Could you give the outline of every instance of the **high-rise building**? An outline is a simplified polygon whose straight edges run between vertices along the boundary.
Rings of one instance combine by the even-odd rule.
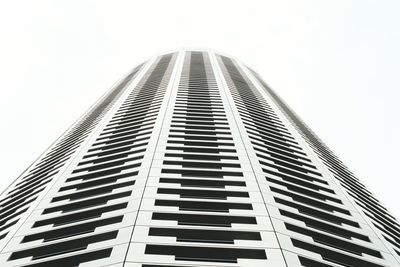
[[[80,266],[137,267],[204,266],[375,267],[400,265],[400,226],[396,220],[334,154],[264,82],[259,76],[237,60],[208,51],[188,51],[184,50],[155,57],[135,68],[104,96],[48,149],[2,194],[0,202],[0,266]]]

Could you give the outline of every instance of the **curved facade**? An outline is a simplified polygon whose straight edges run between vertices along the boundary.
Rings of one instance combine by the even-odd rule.
[[[0,266],[90,266],[129,267],[212,266],[367,267],[400,266],[400,227],[398,222],[305,124],[265,83],[259,76],[237,60],[208,51],[188,51],[184,50],[155,57],[135,68],[104,96],[48,149],[2,194],[0,202]]]

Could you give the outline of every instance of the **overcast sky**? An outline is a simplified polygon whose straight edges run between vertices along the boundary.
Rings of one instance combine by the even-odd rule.
[[[96,100],[115,82],[132,68],[154,54],[183,47],[198,47],[211,48],[236,57],[258,72],[265,80],[315,131],[382,201],[395,215],[400,216],[399,194],[400,108],[399,100],[400,40],[400,1],[337,1],[221,1],[171,1],[97,1],[12,1],[0,1],[0,159],[1,165],[0,188],[1,192]]]

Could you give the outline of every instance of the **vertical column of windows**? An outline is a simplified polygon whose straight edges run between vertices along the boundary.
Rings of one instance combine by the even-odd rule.
[[[152,266],[165,266],[153,263],[194,265],[205,264],[241,266],[241,262],[248,264],[268,264],[268,259],[272,260],[276,266],[282,266],[283,261],[274,261],[277,250],[270,253],[263,246],[271,244],[270,237],[273,233],[268,226],[268,220],[258,216],[267,214],[259,192],[254,182],[245,179],[217,84],[213,72],[208,54],[203,52],[186,52],[185,58],[167,138],[164,143],[157,145],[163,148],[163,158],[158,175],[153,176],[147,189],[147,205],[141,209],[133,238],[137,243],[136,251],[142,249],[144,255],[131,258],[141,262],[153,262]],[[267,227],[270,232],[266,232]]]
[[[278,208],[273,220],[276,231],[285,234],[279,236],[284,248],[299,253],[299,261],[304,266],[318,266],[323,263],[307,257],[307,252],[301,251],[310,251],[318,254],[326,261],[325,265],[329,266],[329,262],[346,266],[383,266],[384,262],[381,250],[376,250],[368,235],[368,227],[360,224],[340,198],[337,197],[334,191],[280,119],[257,90],[230,58],[218,56],[218,60],[227,83],[237,110],[255,155],[258,160],[257,164],[262,170],[266,181],[259,181],[268,187],[266,198],[273,202],[267,204],[271,210],[275,211],[274,206]],[[308,242],[310,237],[314,242]],[[289,240],[285,235],[289,234]]]
[[[142,180],[147,177],[140,175],[143,160],[161,104],[164,98],[166,88],[169,81],[176,54],[168,54],[158,58],[146,74],[127,97],[73,169],[63,183],[53,190],[51,197],[41,205],[45,208],[36,212],[41,214],[33,221],[29,221],[25,226],[23,235],[15,237],[12,243],[14,251],[8,256],[8,262],[12,264],[20,264],[30,259],[31,263],[23,266],[53,266],[57,264],[64,266],[73,263],[77,265],[84,262],[98,260],[96,264],[102,265],[120,261],[126,252],[140,202],[140,191],[144,191]]]

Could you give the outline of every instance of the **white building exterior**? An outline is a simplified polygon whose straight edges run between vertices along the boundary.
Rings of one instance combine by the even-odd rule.
[[[354,266],[365,267],[400,266],[400,227],[397,221],[343,164],[264,82],[259,76],[237,60],[209,51],[182,50],[155,57],[137,67],[120,81],[52,145],[2,194],[0,202],[0,266],[104,266],[115,267],[222,266],[325,267]]]

